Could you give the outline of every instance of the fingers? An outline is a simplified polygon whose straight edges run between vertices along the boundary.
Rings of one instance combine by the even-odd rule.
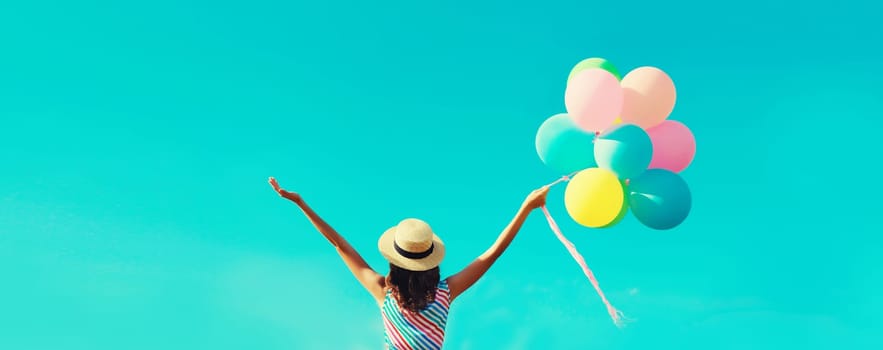
[[[534,207],[541,207],[545,205],[546,199],[550,186],[547,185],[535,190],[531,193],[530,200],[533,204]]]
[[[296,193],[289,192],[281,188],[275,178],[271,177],[267,180],[277,193],[282,197],[293,201],[298,202],[301,200],[299,195]]]
[[[538,208],[544,206],[546,201],[547,194],[551,186],[547,185],[540,188],[533,190],[528,196],[525,203],[532,209]]]
[[[280,185],[279,187],[278,183],[275,178],[271,177],[270,177],[268,182],[277,192],[281,190]]]

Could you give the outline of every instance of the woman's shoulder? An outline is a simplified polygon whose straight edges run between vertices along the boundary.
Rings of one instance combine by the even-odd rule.
[[[437,288],[437,292],[440,294],[444,295],[445,299],[449,301],[450,295],[450,290],[447,279],[443,279],[439,281]]]

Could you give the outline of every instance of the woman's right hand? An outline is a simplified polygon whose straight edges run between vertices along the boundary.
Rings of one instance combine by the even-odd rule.
[[[296,193],[287,191],[281,188],[275,178],[271,177],[269,179],[269,183],[278,194],[282,197],[292,201],[296,203],[301,203],[302,199],[300,195]]]
[[[544,206],[546,202],[546,197],[550,186],[544,186],[531,192],[527,197],[523,205],[529,210],[533,210],[540,207]]]

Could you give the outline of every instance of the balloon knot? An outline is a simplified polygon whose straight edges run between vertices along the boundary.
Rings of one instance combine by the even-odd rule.
[[[625,185],[628,186],[630,183],[630,179],[626,179],[625,181]]]

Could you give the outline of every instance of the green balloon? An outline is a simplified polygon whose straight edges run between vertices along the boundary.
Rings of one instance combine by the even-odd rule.
[[[568,82],[578,73],[584,70],[589,69],[598,68],[603,69],[609,72],[615,76],[617,80],[621,80],[621,76],[616,68],[612,63],[605,59],[601,58],[589,58],[583,60],[573,67],[568,78]]]
[[[621,222],[629,211],[629,195],[625,195],[623,201],[622,206],[619,213],[613,221],[606,225],[599,228],[609,228],[614,226]],[[625,184],[625,181],[621,181],[620,183],[623,187],[624,193],[628,194],[627,190],[629,186]]]

